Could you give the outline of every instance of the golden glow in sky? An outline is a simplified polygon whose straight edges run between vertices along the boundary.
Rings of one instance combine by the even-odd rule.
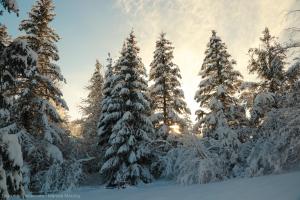
[[[121,39],[118,39],[118,45],[110,46],[105,46],[106,52],[99,52],[104,59],[107,52],[111,52],[114,58],[118,57],[123,41],[133,27],[137,37],[142,59],[149,71],[149,65],[153,57],[153,53],[155,46],[155,42],[162,31],[167,33],[167,38],[172,41],[175,47],[174,54],[175,63],[180,67],[182,75],[182,86],[184,90],[187,103],[192,112],[191,120],[195,120],[194,113],[198,106],[194,99],[195,92],[200,81],[198,74],[204,57],[204,52],[211,33],[212,28],[216,30],[218,35],[227,45],[229,52],[237,62],[236,69],[240,70],[246,80],[254,79],[254,76],[249,76],[247,71],[248,53],[249,48],[257,46],[263,29],[268,26],[271,32],[271,34],[283,38],[284,30],[287,25],[286,14],[294,4],[294,0],[182,0],[115,0],[113,6],[114,12],[123,14],[122,21],[114,22],[105,27],[99,27],[106,29],[113,27],[111,34],[98,36],[108,38],[118,34]],[[65,97],[70,109],[70,114],[72,118],[76,118],[80,117],[80,113],[77,108],[80,103],[80,99],[86,96],[87,92],[83,89],[87,82],[93,71],[93,64],[90,64],[89,70],[82,69],[79,73],[74,73],[68,78],[66,74],[69,85],[65,86]],[[126,26],[128,29],[117,29],[118,25]],[[81,82],[76,80],[85,80],[85,84]],[[105,63],[105,59],[99,60]],[[103,45],[99,42],[98,46]],[[91,63],[95,60],[90,60]]]

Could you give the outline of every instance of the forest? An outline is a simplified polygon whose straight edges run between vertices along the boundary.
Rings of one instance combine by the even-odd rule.
[[[140,46],[134,28],[120,46],[118,59],[113,59],[108,52],[106,63],[96,62],[87,87],[88,95],[81,103],[82,118],[74,121],[68,118],[68,106],[63,97],[62,86],[66,81],[57,62],[61,56],[56,45],[60,38],[51,25],[56,15],[53,0],[36,0],[27,18],[23,19],[18,28],[24,34],[14,38],[9,35],[5,22],[0,24],[0,199],[6,200],[13,196],[25,198],[27,194],[39,195],[48,194],[55,194],[95,182],[100,186],[114,190],[151,183],[161,180],[171,180],[182,185],[205,184],[239,178],[245,178],[284,173],[300,169],[300,62],[297,50],[300,46],[300,42],[289,40],[282,42],[266,27],[261,33],[258,46],[249,47],[247,72],[257,77],[255,82],[246,81],[242,75],[236,68],[236,62],[232,57],[225,43],[218,34],[217,30],[211,30],[204,55],[198,74],[201,78],[194,99],[198,104],[196,119],[192,119],[191,112],[185,99],[180,68],[174,61],[174,45],[168,38],[168,33],[157,33],[157,39],[149,68],[143,64],[140,54]],[[19,8],[16,0],[0,0],[3,11],[18,16]]]

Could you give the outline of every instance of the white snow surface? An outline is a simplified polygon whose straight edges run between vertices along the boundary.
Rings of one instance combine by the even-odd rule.
[[[129,187],[125,189],[106,189],[102,186],[96,186],[82,187],[75,190],[63,193],[57,195],[58,199],[78,199],[101,200],[168,200],[194,200],[198,199],[205,200],[300,200],[300,171],[278,175],[273,175],[260,177],[240,179],[233,179],[226,181],[216,183],[191,185],[187,186],[179,185],[169,181],[157,181],[150,184],[141,185],[137,187]],[[39,198],[35,197],[34,199],[53,199],[54,195],[50,198],[45,197]]]

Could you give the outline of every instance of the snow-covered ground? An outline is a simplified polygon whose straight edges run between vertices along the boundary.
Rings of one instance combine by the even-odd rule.
[[[216,183],[197,185],[184,186],[175,184],[176,183],[165,181],[158,181],[151,184],[117,190],[107,189],[100,187],[83,187],[67,193],[51,196],[48,198],[29,197],[28,199],[77,199],[100,200],[181,200],[300,200],[300,172],[294,172],[285,174],[268,176],[243,179],[235,179]]]

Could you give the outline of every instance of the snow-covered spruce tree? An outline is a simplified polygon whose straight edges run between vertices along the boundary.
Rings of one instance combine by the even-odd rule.
[[[205,57],[199,75],[201,76],[202,80],[199,85],[199,90],[196,92],[195,99],[200,105],[200,109],[196,112],[198,121],[195,128],[202,131],[204,137],[211,137],[216,139],[220,139],[219,136],[215,130],[220,126],[225,125],[229,127],[234,126],[242,120],[244,115],[244,110],[239,107],[238,99],[234,96],[242,82],[242,75],[232,67],[237,63],[229,58],[232,56],[230,56],[225,45],[217,35],[216,37],[216,32],[212,30],[212,35],[205,51]]]
[[[48,182],[44,178],[51,166],[57,163],[62,163],[64,159],[60,147],[63,141],[67,136],[65,131],[62,125],[63,121],[58,111],[58,108],[67,109],[67,106],[62,96],[63,96],[57,84],[65,81],[58,66],[53,62],[59,59],[57,47],[55,45],[59,37],[49,25],[53,20],[55,15],[54,10],[54,6],[52,0],[38,0],[29,14],[29,19],[21,21],[20,29],[27,33],[24,38],[28,39],[30,47],[37,53],[37,70],[33,77],[28,81],[27,92],[21,99],[19,103],[21,111],[21,123],[24,127],[27,133],[23,135],[24,159],[30,170],[30,176],[29,189],[35,193],[43,193],[52,192],[46,190]],[[65,181],[59,177],[61,181]]]
[[[117,122],[112,125],[111,133],[108,140],[108,144],[105,150],[105,161],[101,168],[101,173],[105,176],[108,186],[117,187],[128,185],[136,185],[141,181],[146,183],[152,181],[152,176],[150,173],[150,159],[151,153],[147,145],[151,135],[153,135],[153,127],[150,118],[150,106],[149,97],[146,96],[147,90],[146,71],[141,59],[138,55],[139,49],[136,45],[136,40],[132,31],[127,39],[120,57],[115,66],[116,70],[111,92],[112,104],[114,112],[108,114],[107,118],[112,118],[117,117]]]
[[[82,144],[81,149],[86,155],[94,157],[99,157],[99,149],[97,146],[97,127],[101,112],[102,108],[101,109],[101,104],[103,96],[102,87],[103,89],[104,79],[102,73],[101,74],[102,66],[97,59],[95,67],[95,70],[90,80],[90,84],[86,88],[89,92],[87,98],[83,100],[83,106],[80,107],[84,115],[82,122]],[[99,159],[94,159],[89,162],[86,162],[84,166],[85,166],[87,173],[95,173],[99,171]]]
[[[23,159],[21,147],[19,142],[21,129],[17,124],[18,114],[17,110],[15,108],[15,97],[22,94],[24,92],[20,87],[22,81],[32,75],[35,68],[36,60],[36,54],[29,47],[26,40],[18,38],[13,41],[7,33],[6,27],[2,24],[0,24],[0,199],[7,199],[11,195],[18,195],[23,198],[25,194],[24,190],[22,173]],[[13,0],[3,0],[0,2],[7,11],[13,11],[18,14],[18,8],[16,2]]]
[[[218,166],[223,169],[223,174],[219,175],[222,177],[228,177],[230,172],[236,161],[239,142],[237,134],[234,128],[240,124],[245,118],[245,112],[238,103],[238,99],[234,96],[236,93],[242,81],[242,77],[240,73],[233,68],[235,61],[231,59],[226,46],[217,35],[215,31],[212,31],[212,35],[205,51],[205,56],[200,73],[202,80],[199,85],[199,89],[196,93],[195,100],[199,103],[201,108],[196,113],[198,117],[197,119],[196,130],[200,130],[203,136],[204,143],[211,149],[211,153],[219,155],[216,159],[220,159],[221,166]]]
[[[248,105],[251,105],[251,122],[256,125],[260,123],[263,118],[265,114],[273,108],[277,108],[280,103],[280,97],[282,93],[285,88],[285,81],[286,81],[284,68],[286,64],[285,62],[287,50],[287,48],[285,48],[279,43],[277,41],[275,37],[271,36],[268,28],[264,28],[263,35],[260,39],[261,43],[258,48],[251,48],[249,51],[250,59],[248,67],[250,73],[256,73],[260,81],[256,83],[249,84],[243,88],[247,89],[242,96],[249,101]]]
[[[119,102],[116,98],[112,98],[112,91],[114,83],[114,79],[116,71],[116,69],[115,71],[116,65],[113,66],[112,59],[108,53],[107,63],[105,72],[103,88],[102,89],[103,93],[103,97],[101,103],[101,112],[100,117],[98,123],[97,135],[98,137],[98,152],[100,152],[98,156],[96,156],[96,157],[99,162],[97,166],[101,167],[104,163],[105,159],[105,152],[109,145],[109,143],[108,142],[112,132],[112,128],[117,122],[119,118]],[[102,180],[107,179],[106,174],[101,174],[103,175]],[[124,45],[122,52],[125,52],[125,47]],[[121,55],[125,55],[123,54],[121,53]]]
[[[98,125],[98,132],[100,157],[100,161],[99,163],[101,167],[105,161],[105,152],[110,145],[109,143],[109,139],[112,133],[112,128],[117,122],[120,118],[120,98],[114,98],[112,92],[115,82],[115,78],[116,78],[115,74],[117,73],[118,63],[120,59],[113,65],[112,60],[110,53],[107,59],[107,63],[103,88],[103,98],[101,104],[102,109]],[[126,46],[124,42],[121,53],[121,57],[125,56],[126,50]],[[104,180],[108,178],[105,174],[102,174]]]
[[[187,126],[188,123],[186,118],[190,113],[190,112],[184,99],[184,93],[181,87],[180,81],[181,77],[179,68],[173,61],[173,47],[171,42],[165,38],[166,33],[161,33],[159,38],[156,44],[156,48],[154,52],[154,58],[150,65],[151,66],[149,80],[154,82],[150,89],[151,105],[153,114],[152,119],[154,125],[157,130],[158,137],[166,139],[170,132],[174,131],[171,127],[175,125],[179,126],[181,133],[187,132],[188,127]]]
[[[26,40],[18,38],[10,42],[5,32],[2,32],[0,41],[0,119],[0,199],[7,199],[11,195],[20,195],[22,198],[25,195],[23,185],[22,171],[21,170],[23,166],[23,158],[20,143],[20,136],[23,131],[18,122],[19,114],[16,104],[17,98],[27,93],[24,89],[24,82],[28,79],[35,73],[36,55],[28,45]]]
[[[112,60],[109,53],[109,55],[107,59],[108,65],[107,63],[106,69],[102,91],[103,91],[103,97],[101,103],[101,112],[98,124],[97,134],[99,138],[99,147],[102,152],[105,149],[108,144],[108,140],[111,134],[112,128],[112,126],[116,123],[118,119],[118,115],[115,115],[115,113],[118,113],[118,105],[120,104],[114,104],[117,103],[112,97],[112,92],[114,81],[114,71],[115,66],[112,66]]]
[[[284,166],[277,162],[274,156],[271,160],[270,155],[276,151],[276,147],[283,144],[278,144],[283,141],[283,135],[279,134],[278,136],[272,134],[278,134],[272,127],[269,131],[263,127],[269,127],[272,123],[276,121],[274,113],[278,114],[278,116],[283,116],[284,108],[294,107],[294,100],[298,98],[299,90],[297,89],[298,81],[300,77],[300,65],[298,60],[287,69],[286,57],[290,49],[297,45],[292,44],[282,44],[278,43],[275,37],[271,36],[267,27],[263,32],[263,35],[260,39],[262,44],[257,48],[253,48],[249,50],[250,56],[249,66],[248,67],[251,73],[256,73],[260,81],[256,82],[246,82],[242,84],[241,88],[243,91],[240,100],[244,102],[250,111],[251,117],[250,122],[252,123],[247,127],[250,131],[247,135],[251,137],[246,143],[241,146],[239,155],[240,165],[238,170],[247,175],[255,175],[269,173],[277,167],[282,168]],[[281,159],[286,155],[285,152],[290,150],[286,146],[282,148],[282,154],[278,154],[276,158]],[[288,132],[286,137],[290,137]],[[257,166],[262,169],[257,170]],[[271,126],[277,126],[275,123]],[[246,172],[244,168],[248,168]]]

